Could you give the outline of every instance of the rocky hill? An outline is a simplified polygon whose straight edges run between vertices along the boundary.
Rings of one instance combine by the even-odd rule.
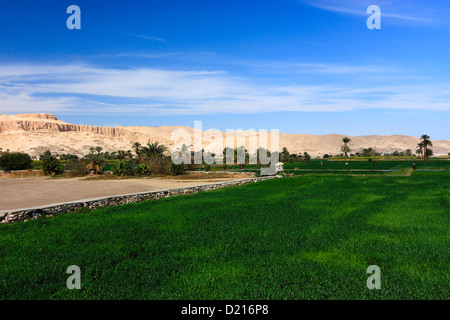
[[[81,155],[88,153],[90,147],[102,146],[105,151],[130,150],[133,143],[138,142],[142,144],[157,141],[172,148],[175,144],[171,139],[172,132],[178,129],[186,129],[193,135],[194,129],[180,126],[146,127],[103,127],[71,124],[58,120],[55,115],[38,113],[34,114],[0,115],[0,149],[5,150],[26,152],[34,156],[41,154],[46,150],[61,154],[66,153]],[[335,134],[323,135],[291,134],[279,133],[280,148],[285,147],[292,153],[307,152],[314,156],[321,156],[326,153],[336,154],[340,153],[341,141],[344,135]],[[365,148],[371,147],[382,153],[411,149],[414,153],[420,138],[410,136],[398,135],[383,136],[379,135],[349,137],[353,140],[349,145],[354,153]],[[436,155],[450,153],[450,140],[433,141],[433,150]],[[203,147],[206,148],[208,144],[214,141],[210,134],[205,134]],[[236,137],[244,134],[237,132],[232,132]]]

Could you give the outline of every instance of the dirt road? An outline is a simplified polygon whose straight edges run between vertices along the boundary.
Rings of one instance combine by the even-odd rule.
[[[205,174],[205,179],[189,179],[189,176],[184,176],[180,179],[152,178],[127,179],[113,180],[89,180],[77,178],[54,179],[45,177],[33,178],[20,178],[0,179],[0,212],[7,210],[33,207],[92,198],[103,197],[125,194],[166,189],[199,185],[223,181],[245,178],[247,175],[230,175],[222,177],[209,177]]]

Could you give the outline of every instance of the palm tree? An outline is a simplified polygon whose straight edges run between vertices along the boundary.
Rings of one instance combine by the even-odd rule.
[[[351,151],[351,150],[347,144],[348,143],[352,140],[351,139],[347,137],[344,137],[342,140],[343,143],[344,141],[344,145],[341,146],[341,151],[344,152],[345,156],[346,159],[347,157],[347,153]]]
[[[423,143],[421,142],[417,144],[418,149],[416,151],[418,155],[422,156],[423,154]]]
[[[139,142],[135,142],[132,146],[132,147],[135,152],[137,156],[139,156],[141,152],[141,144]]]
[[[431,154],[432,156],[432,150],[428,148],[428,147],[432,146],[432,142],[428,139],[430,139],[430,136],[423,134],[421,137],[422,140],[421,141],[418,145],[422,147],[422,154],[424,158],[424,161],[428,161],[428,158]]]
[[[117,159],[122,160],[126,158],[127,154],[124,150],[118,150],[117,155]]]
[[[364,157],[371,157],[376,155],[375,150],[373,148],[369,147],[370,148],[364,148],[362,151],[363,158]]]
[[[288,162],[290,154],[287,148],[285,147],[284,146],[280,155],[281,157],[280,161],[283,162]]]
[[[86,167],[90,169],[88,170],[93,170],[93,173],[96,174],[101,173],[106,164],[104,154],[92,152],[84,157],[87,163]]]
[[[169,149],[165,146],[157,142],[151,143],[151,142],[147,144],[147,146],[141,148],[141,153],[150,158],[156,158],[161,157],[164,153],[164,152],[168,150]]]

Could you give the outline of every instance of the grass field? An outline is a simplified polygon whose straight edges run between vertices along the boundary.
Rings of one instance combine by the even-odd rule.
[[[346,170],[353,169],[365,169],[386,170],[400,168],[404,167],[411,168],[413,163],[416,163],[417,169],[434,168],[440,168],[448,170],[450,169],[450,160],[445,160],[433,159],[427,162],[425,162],[415,159],[417,160],[379,160],[370,162],[366,160],[352,160],[354,161],[346,160],[311,160],[310,162],[296,163],[287,163],[284,165],[286,169],[292,169],[297,167],[300,169],[327,169],[331,170],[340,169]]]
[[[0,298],[5,299],[450,299],[450,210],[448,189],[450,176],[448,172],[416,172],[409,176],[307,176],[267,181],[209,192],[71,214],[0,226]],[[68,265],[78,265],[81,269],[82,290],[68,290],[66,286]],[[381,270],[381,290],[368,290],[366,269],[369,265],[378,265]]]
[[[287,173],[292,173],[296,175],[341,174],[367,174],[378,175],[382,174],[393,175],[403,175],[412,169],[414,162],[417,170],[450,170],[450,160],[446,159],[431,159],[428,163],[418,159],[399,160],[393,159],[385,159],[372,161],[357,159],[334,159],[330,160],[326,159],[314,159],[307,162],[289,163],[284,163],[284,168]],[[245,170],[251,170],[258,171],[256,165],[246,165]],[[237,170],[238,166],[227,166],[228,170],[232,169]],[[219,170],[222,167],[218,166]]]

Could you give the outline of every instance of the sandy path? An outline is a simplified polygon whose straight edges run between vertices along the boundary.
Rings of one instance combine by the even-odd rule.
[[[62,179],[54,179],[42,177],[38,178],[19,178],[0,180],[0,212],[5,210],[25,208],[79,200],[91,198],[102,197],[133,193],[199,185],[217,182],[245,178],[238,176],[232,176],[229,178],[224,178],[193,180],[181,180],[157,178],[112,180],[82,180],[78,178]]]

